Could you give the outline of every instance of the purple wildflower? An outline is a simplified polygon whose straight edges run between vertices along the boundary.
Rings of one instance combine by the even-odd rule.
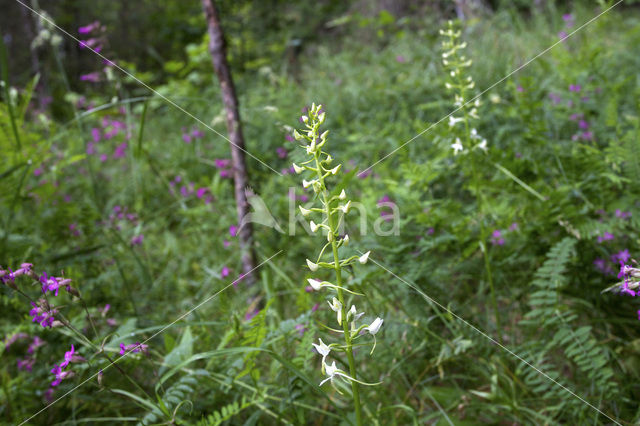
[[[61,382],[63,380],[74,375],[75,374],[71,371],[62,371],[62,367],[58,365],[54,365],[53,369],[51,371],[55,376],[55,380],[51,383],[51,387],[55,387],[59,385]]]
[[[405,63],[407,62],[406,58],[402,55],[397,55],[396,57],[396,61],[399,63]]]
[[[191,135],[188,133],[183,133],[182,136],[183,141],[188,144],[191,142]]]
[[[221,279],[223,279],[230,275],[230,270],[227,266],[223,266],[221,270],[221,275],[220,273]]]
[[[237,233],[238,229],[236,225],[231,225],[229,228],[229,234],[233,237],[237,236]]]
[[[567,32],[563,31],[559,31],[561,32],[558,32],[558,38],[560,38],[562,40],[566,39],[568,36]]]
[[[593,262],[594,266],[602,273],[605,275],[609,275],[614,274],[614,272],[610,265],[603,259],[601,258],[596,258]]]
[[[245,318],[245,320],[249,321],[250,320],[256,316],[260,311],[258,308],[256,308],[251,311],[246,313]]]
[[[277,154],[279,158],[284,159],[286,158],[288,154],[287,150],[283,147],[278,147],[276,150]]]
[[[139,344],[141,343],[137,342],[133,344],[126,345],[122,343],[120,345],[120,355],[125,355],[125,353],[137,353],[141,352],[146,353],[148,349],[148,345],[144,344]]]
[[[34,170],[34,176],[38,176],[42,175],[43,171],[43,169],[42,168],[38,168]]]
[[[209,188],[204,187],[203,188],[199,188],[196,192],[196,194],[197,198],[201,199],[207,193],[208,189]]]
[[[559,104],[562,100],[560,96],[556,94],[552,93],[549,93],[549,97],[552,101],[555,104]]]
[[[621,209],[616,209],[615,213],[615,217],[625,219],[623,218],[628,218],[631,216],[631,212],[626,212],[619,210]]]
[[[91,131],[92,137],[94,142],[96,143],[100,142],[101,138],[101,134],[99,129],[97,128],[92,128]]]
[[[99,72],[91,72],[93,73],[84,74],[80,76],[80,80],[82,81],[86,81],[94,83],[96,83],[100,81],[100,76]]]
[[[614,239],[615,237],[614,235],[610,233],[605,231],[603,236],[598,236],[597,239],[598,243],[601,243],[605,241],[609,241]]]
[[[562,18],[565,23],[567,28],[569,28],[573,26],[574,22],[574,16],[571,14],[564,14],[562,17]]]
[[[587,130],[589,127],[589,123],[584,120],[580,120],[578,124],[580,129]]]
[[[572,92],[580,92],[581,90],[581,85],[575,84],[570,84],[569,87],[569,91]]]
[[[219,168],[220,169],[226,168],[230,166],[230,160],[228,159],[215,159],[214,161],[215,167]]]
[[[501,231],[499,230],[494,230],[492,234],[491,243],[494,245],[504,245],[505,241],[504,238],[501,237]]]
[[[32,341],[27,350],[27,354],[32,354],[40,347],[46,344],[46,342],[37,336],[35,336]]]
[[[144,239],[144,235],[142,234],[140,234],[133,237],[130,242],[132,246],[142,245]]]
[[[630,254],[628,249],[626,249],[612,255],[611,258],[613,262],[619,262],[626,263],[630,258]]]
[[[580,136],[582,139],[587,140],[592,140],[594,139],[593,132],[589,131],[584,131]]]
[[[42,292],[45,293],[48,291],[55,292],[54,296],[58,296],[58,292],[60,284],[58,282],[57,278],[52,276],[50,278],[45,271],[39,278],[39,280],[42,284]]]
[[[114,151],[113,158],[115,159],[119,158],[123,158],[125,155],[125,150],[126,150],[128,146],[127,142],[122,142],[122,143],[118,145]]]
[[[70,351],[65,352],[64,359],[64,361],[60,364],[60,368],[66,368],[69,364],[73,358],[75,352],[76,351],[72,343]]]
[[[33,366],[35,362],[35,359],[28,357],[26,358],[17,360],[17,366],[18,370],[21,370],[32,371]]]
[[[517,222],[514,222],[509,226],[508,230],[512,232],[517,230],[518,228],[519,227]]]
[[[54,309],[46,310],[32,302],[31,303],[34,308],[30,310],[29,315],[33,317],[31,322],[38,322],[43,328],[51,327],[55,319],[55,315],[58,311]]]
[[[100,22],[99,21],[95,21],[85,26],[82,26],[78,28],[78,33],[81,34],[85,35],[90,33],[100,26]]]
[[[295,140],[295,139],[292,135],[288,134],[285,135],[285,140],[289,142],[294,142]]]
[[[5,350],[10,349],[8,348],[18,340],[28,337],[29,336],[25,333],[20,332],[15,334],[11,336],[5,340]]]

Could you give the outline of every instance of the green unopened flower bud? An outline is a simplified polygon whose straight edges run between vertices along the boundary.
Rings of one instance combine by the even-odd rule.
[[[293,167],[296,174],[298,174],[302,173],[305,169],[303,167],[299,167],[297,164],[293,163]]]
[[[296,140],[300,140],[304,138],[303,137],[297,130],[294,130],[293,135]]]

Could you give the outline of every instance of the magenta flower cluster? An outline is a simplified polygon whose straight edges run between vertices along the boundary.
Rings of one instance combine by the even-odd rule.
[[[230,159],[215,159],[214,162],[215,166],[219,171],[220,177],[223,178],[231,178],[233,175],[232,165]]]
[[[148,345],[139,343],[140,342],[137,342],[132,344],[126,345],[123,343],[120,344],[120,351],[119,353],[121,356],[126,354],[127,353],[146,353],[148,349]]]
[[[211,204],[214,199],[210,192],[209,188],[203,187],[196,188],[194,181],[187,184],[181,184],[182,180],[182,177],[178,175],[173,180],[169,182],[170,189],[170,193],[175,194],[175,190],[179,187],[179,192],[182,197],[187,198],[195,195],[198,199],[202,199],[206,205]]]
[[[99,53],[103,51],[106,40],[104,36],[106,28],[99,21],[95,21],[92,23],[78,28],[78,32],[84,39],[79,41],[79,45],[80,49],[89,49]],[[80,76],[80,80],[95,83],[102,81],[102,74],[98,71],[94,71]],[[103,60],[107,68],[114,65],[113,61],[107,60]]]
[[[131,137],[131,133],[126,124],[123,120],[113,119],[108,116],[104,116],[100,123],[100,128],[95,127],[91,129],[91,140],[87,142],[86,149],[87,155],[99,155],[100,162],[105,162],[109,159],[109,155],[105,151],[113,148],[112,159],[120,159],[125,157],[128,146],[128,141]],[[101,149],[102,153],[99,154],[98,146],[106,144],[99,144],[103,141],[108,141],[122,134],[123,141],[121,138],[120,141],[115,143],[115,148],[112,147]],[[121,113],[126,112],[122,109]]]
[[[186,128],[182,127],[182,139],[186,144],[190,144],[191,142],[204,137],[204,132],[198,128],[194,126],[190,130]]]

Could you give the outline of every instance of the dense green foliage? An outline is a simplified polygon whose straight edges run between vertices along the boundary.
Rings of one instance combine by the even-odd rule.
[[[401,17],[384,10],[361,10],[331,1],[296,7],[280,2],[229,2],[222,10],[248,151],[280,174],[247,156],[252,191],[260,196],[283,231],[255,224],[256,284],[235,281],[241,269],[238,241],[229,228],[237,226],[233,185],[228,176],[229,142],[160,98],[164,95],[224,136],[227,132],[199,2],[168,2],[170,9],[161,11],[146,0],[131,7],[147,20],[137,28],[128,14],[98,2],[95,14],[105,10],[105,55],[157,90],[156,95],[63,35],[60,42],[48,39],[40,77],[19,67],[29,62],[11,44],[3,60],[0,112],[0,270],[31,261],[35,271],[70,278],[81,297],[63,291],[46,296],[68,326],[43,327],[31,320],[29,299],[42,298],[41,283],[22,277],[14,280],[23,295],[6,285],[0,286],[1,331],[7,345],[0,345],[0,421],[12,424],[28,419],[51,401],[57,401],[29,422],[36,424],[123,422],[198,424],[353,424],[352,396],[318,384],[325,378],[311,344],[331,332],[319,324],[336,320],[322,293],[308,292],[305,259],[323,247],[294,209],[307,195],[289,168],[307,157],[291,137],[303,107],[319,102],[326,109],[332,156],[344,167],[330,185],[363,205],[369,231],[362,235],[358,218],[347,222],[351,254],[371,250],[372,262],[344,271],[346,286],[367,295],[357,299],[370,320],[385,318],[373,357],[368,346],[354,349],[360,380],[383,384],[359,389],[367,424],[608,424],[640,421],[637,403],[640,347],[635,299],[602,290],[617,282],[618,260],[639,252],[640,139],[639,73],[640,13],[631,5],[621,4],[530,63],[526,62],[558,41],[558,31],[572,31],[604,10],[604,3],[569,9],[545,1],[546,7],[480,11],[459,24],[472,65],[464,71],[475,79],[474,96],[483,92],[475,123],[489,150],[455,154],[447,115],[455,109],[442,59],[440,28],[451,9],[446,2],[434,2],[435,15],[420,9]],[[60,363],[72,344],[80,357],[69,365],[75,374],[51,389],[53,364]],[[399,233],[372,231],[375,223],[388,232],[382,200],[398,207]],[[60,5],[50,14],[75,37],[78,24],[69,8]],[[144,341],[149,350],[119,358],[120,346]],[[110,27],[125,13],[133,44]],[[41,102],[43,75],[53,102]],[[46,343],[27,356],[34,335]],[[493,307],[487,271],[491,270],[497,308]],[[137,33],[159,21],[154,37]],[[97,83],[79,78],[92,71],[100,73]],[[17,365],[25,359],[35,360],[30,371]],[[83,6],[79,16],[88,16],[92,8]]]

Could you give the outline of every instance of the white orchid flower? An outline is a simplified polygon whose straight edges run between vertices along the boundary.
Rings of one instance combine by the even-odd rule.
[[[319,385],[320,386],[321,386],[325,383],[330,380],[332,383],[335,376],[341,376],[346,378],[350,380],[352,380],[352,378],[337,368],[335,361],[334,360],[332,364],[326,364],[325,369],[326,367],[326,373],[328,377],[322,381]]]
[[[306,259],[306,262],[309,269],[313,272],[317,271],[317,270],[319,266],[318,264],[312,262],[308,259]]]
[[[308,216],[311,212],[312,211],[301,206],[299,206],[299,209],[301,213],[304,217]]]
[[[364,264],[366,264],[368,260],[369,256],[371,252],[369,251],[368,251],[358,258],[359,263]]]
[[[343,189],[339,195],[338,198],[341,200],[345,200],[346,198],[346,193],[344,189]]]
[[[374,335],[379,331],[384,321],[384,320],[378,317],[370,325],[364,328],[366,330],[371,334]]]
[[[459,122],[460,122],[464,121],[464,118],[456,118],[453,116],[449,116],[449,127],[453,127]]]
[[[337,313],[337,320],[339,325],[341,325],[342,317],[342,305],[340,301],[337,298],[333,297],[332,302],[328,302],[330,307],[333,311]]]
[[[464,149],[459,138],[456,138],[455,143],[450,146],[454,149],[454,155],[456,155],[456,154]]]
[[[378,317],[369,325],[363,329],[366,330],[374,337],[374,344],[370,353],[370,355],[372,355],[375,349],[377,343],[376,336],[375,336],[378,332],[383,324],[384,320]]]
[[[349,212],[351,204],[351,200],[350,200],[344,205],[339,206],[336,208],[346,214],[347,213]]]
[[[323,286],[323,284],[321,281],[314,279],[309,278],[308,281],[309,285],[316,291],[320,290]]]
[[[330,346],[326,345],[319,337],[319,344],[312,343],[312,344],[316,350],[322,357],[322,365],[323,373],[325,368],[326,358],[329,354],[331,350]]]

